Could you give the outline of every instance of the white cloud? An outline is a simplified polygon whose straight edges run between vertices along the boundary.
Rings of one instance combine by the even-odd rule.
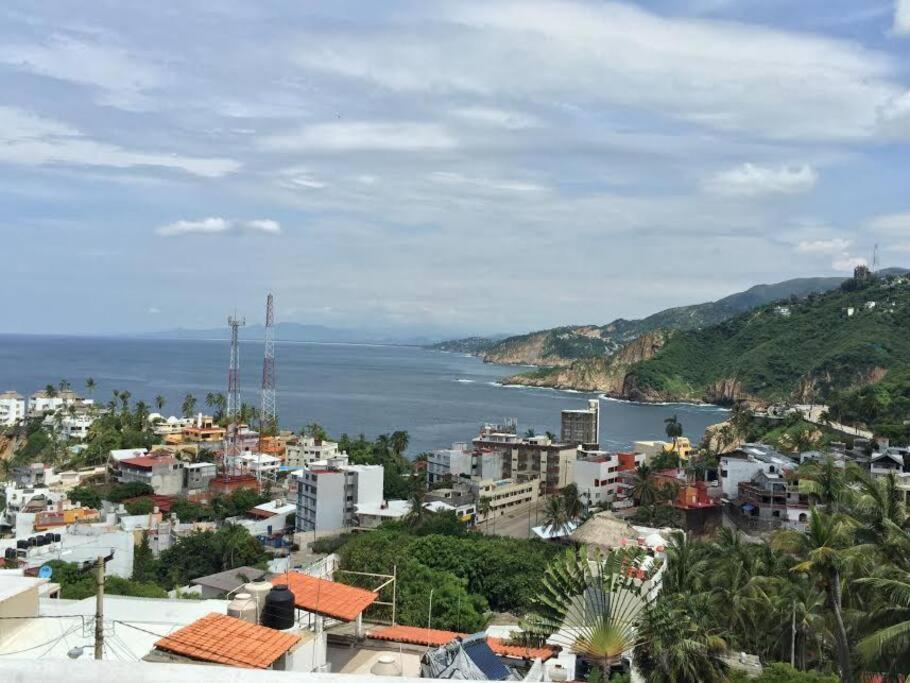
[[[448,149],[456,147],[456,141],[445,128],[437,124],[409,122],[369,122],[315,124],[296,131],[267,137],[261,142],[264,148],[276,151],[299,152],[384,151],[415,151]]]
[[[483,178],[466,176],[462,174],[453,172],[434,172],[429,175],[429,179],[434,182],[456,185],[469,185],[476,189],[482,189],[495,191],[518,192],[545,192],[547,188],[539,184],[516,180]]]
[[[153,306],[148,308],[147,313],[150,315],[156,315],[161,313],[161,309],[158,308]]]
[[[512,130],[519,130],[540,127],[543,123],[536,117],[519,112],[487,107],[478,107],[457,108],[452,112],[455,116],[471,122]]]
[[[882,234],[900,237],[910,237],[910,212],[900,213],[888,214],[877,216],[867,221],[866,227],[875,232]]]
[[[282,168],[278,173],[279,179],[278,184],[288,189],[324,189],[328,184],[315,177],[307,168],[301,167]]]
[[[209,217],[196,220],[179,220],[173,223],[162,226],[155,230],[158,235],[169,237],[192,234],[205,235],[212,235],[243,232],[276,235],[281,233],[280,223],[271,219],[256,219],[244,221],[233,221],[218,217]]]
[[[76,129],[58,121],[41,117],[20,109],[0,106],[0,162],[32,166],[56,165],[102,166],[120,168],[148,166],[175,169],[205,177],[220,177],[238,170],[241,164],[231,159],[189,157],[173,154],[141,152],[94,140],[83,135]]]
[[[896,0],[895,9],[893,32],[898,35],[910,35],[910,0]]]
[[[116,46],[85,42],[61,35],[54,35],[42,44],[8,44],[0,48],[0,62],[25,72],[97,88],[101,91],[101,103],[129,110],[146,108],[149,104],[144,92],[159,86],[164,80],[160,71],[154,66],[136,58],[126,50]]]
[[[424,17],[415,12],[413,22],[306,34],[295,57],[305,68],[372,82],[393,92],[461,95],[593,107],[608,105],[648,110],[724,131],[751,132],[773,139],[855,139],[877,134],[877,109],[902,91],[897,63],[885,54],[848,41],[733,22],[661,16],[633,6],[616,3],[541,2],[468,0],[427,9]]]
[[[852,272],[857,266],[869,264],[865,258],[852,256],[846,253],[845,253],[832,262],[832,268],[837,271]]]
[[[741,166],[720,172],[705,181],[704,188],[708,191],[719,195],[750,197],[773,194],[798,194],[810,191],[817,183],[818,175],[814,168],[808,165],[768,167],[746,163]]]
[[[809,253],[826,253],[843,252],[851,245],[851,241],[841,238],[830,238],[832,239],[809,240],[804,240],[797,243],[796,247],[798,252]]]

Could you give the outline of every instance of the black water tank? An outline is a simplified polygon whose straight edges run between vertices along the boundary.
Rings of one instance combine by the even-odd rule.
[[[50,532],[44,534],[45,541],[49,544],[54,542],[54,534]]]
[[[53,537],[54,542],[60,542],[61,540],[61,536],[59,533],[55,533],[54,532]]]
[[[43,535],[38,535],[40,536],[35,537],[37,547],[38,546],[44,546],[48,544],[47,540],[46,539]]]
[[[37,541],[35,537],[30,537],[27,541],[29,547],[33,547],[37,545]]]
[[[266,597],[261,616],[261,625],[278,630],[292,628],[295,624],[295,613],[294,596],[286,584],[276,584]]]
[[[9,547],[5,549],[4,555],[6,560],[15,560],[17,555],[16,548]]]
[[[16,544],[17,548],[22,549],[26,549],[30,546],[28,540],[24,539],[19,539],[21,540],[17,540]]]

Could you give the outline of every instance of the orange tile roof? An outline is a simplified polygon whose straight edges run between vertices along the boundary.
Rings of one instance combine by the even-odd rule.
[[[246,668],[267,668],[300,641],[300,637],[244,621],[227,615],[212,613],[168,635],[155,643],[155,647],[194,659]]]
[[[445,645],[458,637],[466,637],[466,634],[449,631],[410,626],[395,625],[376,629],[368,633],[368,637],[376,639],[426,646],[439,647]],[[488,637],[486,641],[495,654],[502,656],[517,658],[538,658],[545,660],[555,656],[555,649],[550,647],[528,647],[508,644],[503,639]]]
[[[296,572],[289,572],[272,578],[274,584],[285,582],[294,595],[297,608],[344,621],[352,621],[379,597],[374,592]]]

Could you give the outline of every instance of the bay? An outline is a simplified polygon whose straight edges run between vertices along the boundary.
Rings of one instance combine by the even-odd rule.
[[[400,429],[410,432],[410,454],[448,446],[457,441],[469,441],[483,422],[517,417],[521,431],[531,427],[539,434],[548,431],[559,433],[560,410],[583,407],[592,394],[500,385],[499,380],[516,372],[516,367],[487,364],[473,357],[402,346],[292,342],[277,342],[278,414],[282,427],[296,430],[313,421],[322,424],[332,436],[363,433],[368,437]],[[183,397],[189,392],[198,398],[198,410],[207,410],[203,401],[207,392],[225,392],[229,351],[226,341],[0,335],[0,392],[12,388],[25,395],[65,379],[82,394],[86,377],[95,379],[94,399],[102,404],[111,399],[113,390],[129,390],[132,401],[143,400],[153,408],[156,395],[166,398],[164,414],[179,413]],[[601,443],[606,449],[627,449],[634,440],[664,438],[664,419],[676,414],[692,442],[700,440],[706,426],[724,420],[727,412],[719,407],[682,404],[648,405],[601,399]],[[241,400],[258,406],[263,350],[261,342],[241,341]]]

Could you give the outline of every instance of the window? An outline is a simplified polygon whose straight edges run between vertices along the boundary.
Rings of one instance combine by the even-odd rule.
[[[773,510],[772,512],[772,516],[776,518],[780,518],[781,514],[781,511],[779,510]]]

